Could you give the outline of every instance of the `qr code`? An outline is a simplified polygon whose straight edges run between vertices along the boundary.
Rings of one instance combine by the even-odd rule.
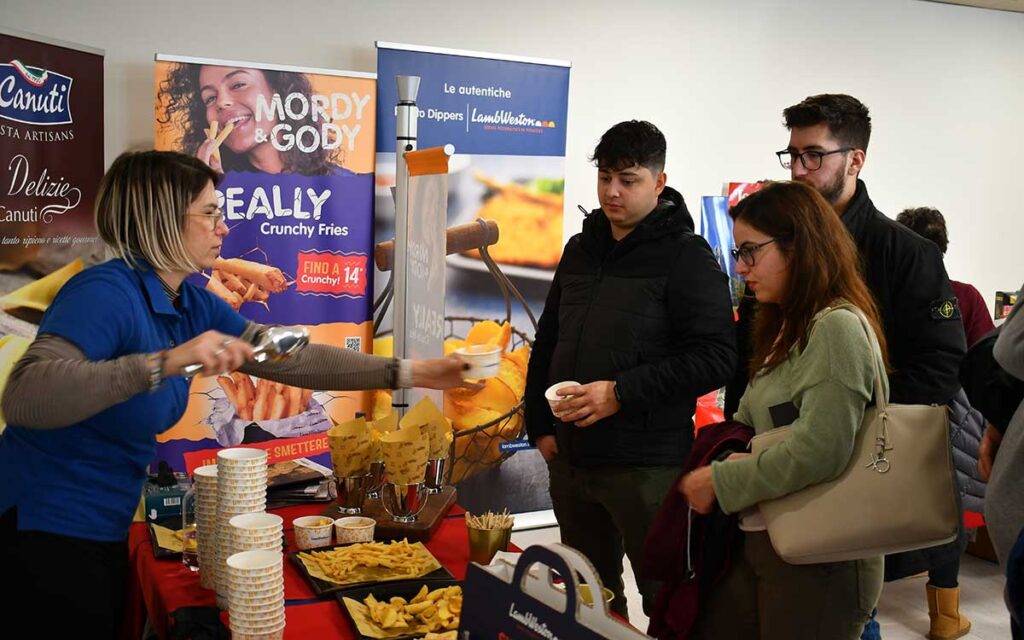
[[[345,348],[356,351],[361,351],[362,347],[362,337],[345,337]]]

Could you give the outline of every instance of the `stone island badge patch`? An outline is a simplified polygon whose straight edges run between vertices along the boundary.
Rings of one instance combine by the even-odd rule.
[[[935,320],[947,320],[960,319],[961,315],[958,300],[954,297],[937,300],[931,303],[930,310],[931,318]]]

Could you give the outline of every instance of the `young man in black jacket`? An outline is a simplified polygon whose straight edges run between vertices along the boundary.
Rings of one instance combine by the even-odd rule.
[[[666,185],[664,135],[649,122],[627,121],[614,126],[603,135],[591,158],[598,167],[598,196],[601,207],[585,217],[582,231],[567,242],[541,316],[527,376],[526,421],[530,439],[548,462],[552,502],[563,542],[583,552],[596,568],[604,584],[615,593],[612,609],[626,615],[622,576],[622,553],[627,554],[637,575],[644,535],[686,459],[693,439],[693,415],[697,397],[726,383],[737,361],[728,282],[704,238],[694,234],[693,221],[680,194]],[[563,389],[554,414],[544,395],[548,386],[566,380],[580,383]],[[636,576],[646,611],[650,611],[656,584]]]
[[[958,306],[938,247],[876,210],[859,175],[865,164],[871,126],[868,110],[858,99],[842,94],[814,95],[782,111],[791,140],[785,149],[776,153],[783,167],[790,170],[792,179],[812,186],[831,203],[858,246],[865,278],[880,308],[893,370],[890,374],[890,402],[905,404],[948,404],[960,390],[958,370],[967,347]],[[886,581],[930,570],[928,594],[932,623],[931,638],[953,638],[965,634],[971,625],[958,611],[959,590],[957,580],[962,541],[928,549],[886,557]],[[733,415],[749,380],[750,334],[755,299],[745,295],[739,307],[738,338],[740,365],[726,395],[726,417]]]

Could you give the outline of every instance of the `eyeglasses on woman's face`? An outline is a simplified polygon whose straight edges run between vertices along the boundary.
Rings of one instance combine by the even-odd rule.
[[[218,226],[224,219],[224,213],[222,209],[217,208],[211,211],[202,213],[186,213],[187,216],[200,218],[210,221],[210,228],[215,231]]]
[[[757,253],[763,248],[779,240],[779,238],[772,238],[764,242],[756,244],[746,243],[739,247],[732,249],[730,253],[735,260],[741,261],[749,267],[754,267]]]

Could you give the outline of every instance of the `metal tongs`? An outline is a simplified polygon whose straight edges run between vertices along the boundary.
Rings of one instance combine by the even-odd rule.
[[[270,326],[259,334],[254,345],[254,361],[258,363],[281,361],[297,353],[309,344],[309,329],[302,326]],[[202,371],[203,365],[199,363],[195,363],[185,366],[182,370],[182,375],[189,378]]]

